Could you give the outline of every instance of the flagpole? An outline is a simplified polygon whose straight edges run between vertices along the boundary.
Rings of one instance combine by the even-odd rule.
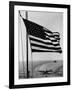
[[[29,78],[30,77],[30,73],[32,76],[33,77],[33,61],[32,61],[32,52],[31,52],[31,61],[30,62],[31,62],[31,66],[32,66],[31,71],[29,72],[29,61],[28,61],[29,59],[28,58],[29,56],[27,55],[27,78]],[[30,49],[28,48],[28,33],[26,35],[27,36],[27,54],[28,54],[28,50]],[[26,18],[28,20],[28,11],[26,11]],[[31,45],[30,45],[30,48],[31,48]],[[29,40],[30,41],[30,40]],[[31,61],[32,61],[32,62]]]
[[[29,39],[30,44],[30,47],[31,51],[30,49],[31,53],[31,62],[32,60],[31,65],[31,78],[33,78],[33,62],[32,51],[31,45],[31,41]]]
[[[26,31],[26,35],[27,43],[26,41],[27,49],[27,78],[29,78],[29,71],[28,67],[29,69],[28,60],[28,33]],[[26,11],[26,18],[28,21],[28,11]]]

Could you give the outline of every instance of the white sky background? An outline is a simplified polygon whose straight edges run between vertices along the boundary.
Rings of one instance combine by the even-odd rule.
[[[30,20],[37,23],[38,24],[39,24],[45,27],[53,32],[59,32],[60,34],[60,39],[61,37],[60,41],[60,45],[62,49],[63,47],[63,13],[61,12],[42,12],[28,11],[28,20]],[[48,52],[43,52],[45,53],[41,52],[43,53],[33,53],[32,58],[33,56],[33,61],[37,60],[35,61],[40,60],[62,60],[63,58],[63,54],[58,53],[54,53],[50,52],[52,53]],[[21,14],[24,18],[26,18],[25,10],[24,12],[22,9]],[[30,52],[29,53],[30,55]]]

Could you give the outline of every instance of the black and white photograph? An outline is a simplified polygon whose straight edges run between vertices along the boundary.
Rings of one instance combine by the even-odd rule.
[[[19,10],[18,12],[19,16],[18,15],[19,22],[18,20],[19,28],[19,79],[28,78],[35,78],[52,77],[63,77],[63,53],[62,55],[63,49],[62,51],[63,45],[63,13],[59,12],[40,12]],[[27,60],[23,57],[25,57],[25,48],[24,50],[25,46],[23,45],[26,45],[26,49],[28,49],[26,51],[28,52],[28,56]],[[25,34],[26,31],[26,36]]]
[[[22,88],[29,87],[36,87],[49,86],[68,85],[70,84],[70,46],[69,48],[70,42],[70,7],[69,5],[55,4],[35,3],[17,2],[10,2],[9,14],[10,24],[10,31],[9,35],[10,40],[9,44],[10,56],[9,68],[10,68],[9,78],[9,87],[12,88],[17,88],[24,87]]]

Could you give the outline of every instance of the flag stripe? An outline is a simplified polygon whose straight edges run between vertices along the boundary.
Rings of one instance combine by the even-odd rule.
[[[51,42],[51,40],[45,40],[34,36],[30,35],[29,36],[31,40],[32,38],[38,40],[46,42]]]
[[[47,42],[36,39],[32,38],[30,38],[30,41],[34,41],[42,43],[48,45],[59,46],[59,43],[54,44],[50,42]]]
[[[44,46],[49,47],[56,47],[54,48],[59,47],[61,46],[58,45],[56,46],[43,43],[31,40],[30,39],[30,43],[32,43]]]
[[[53,42],[57,42],[57,39],[52,37],[46,36],[47,41],[48,40],[51,40]]]
[[[46,51],[48,50],[51,51],[49,50],[53,51],[57,51],[59,50],[50,49],[51,48],[46,48],[40,47],[32,46],[32,49],[41,50],[45,50]],[[62,49],[58,49],[60,50]]]
[[[58,48],[52,47],[48,47],[36,44],[32,43],[31,44],[31,45],[37,47],[47,49],[57,50],[61,49],[59,46]]]
[[[59,43],[57,42],[58,41],[54,42],[50,40],[45,40],[31,35],[29,35],[29,38],[32,40],[41,41],[46,43],[57,44]]]
[[[32,49],[32,52],[55,52],[53,53],[57,52],[62,53],[62,50],[54,51],[49,50],[45,51],[47,50],[42,50]]]
[[[48,45],[59,46],[59,43],[57,43],[55,44],[56,43],[52,44],[54,43],[48,42],[47,42],[39,40],[32,38],[29,39],[32,41],[34,41],[42,43]]]
[[[59,35],[55,34],[56,35],[52,34],[47,33],[49,32],[44,32],[46,33],[46,37],[47,36],[51,39],[57,40],[55,37],[59,38]]]
[[[46,32],[44,33],[50,37],[54,37],[53,33],[48,33],[48,31],[44,31]]]

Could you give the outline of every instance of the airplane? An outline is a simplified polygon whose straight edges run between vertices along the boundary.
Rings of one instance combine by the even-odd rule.
[[[54,73],[52,69],[44,71],[37,71],[39,72],[43,75],[47,75],[52,74]]]

